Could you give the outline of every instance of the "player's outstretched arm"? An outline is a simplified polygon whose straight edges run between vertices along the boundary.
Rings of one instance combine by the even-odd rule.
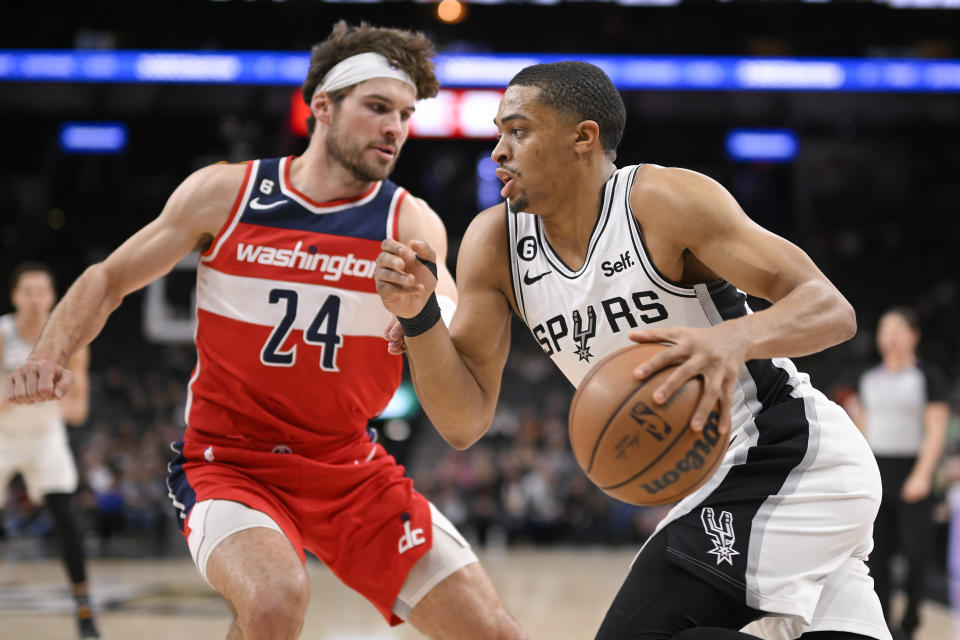
[[[443,322],[438,322],[420,335],[405,337],[407,354],[415,387],[425,411],[442,436],[455,448],[465,449],[481,437],[492,422],[509,345],[510,307],[504,292],[507,263],[503,206],[481,213],[471,224],[464,237],[458,258],[457,310],[453,317],[449,331]],[[384,244],[376,272],[377,288],[387,308],[401,318],[414,317],[424,308],[437,280],[416,258],[432,260],[435,255],[429,244],[417,240],[406,244],[388,240]]]
[[[80,426],[86,421],[89,411],[89,369],[90,351],[89,347],[85,346],[76,350],[69,359],[66,368],[73,374],[73,382],[71,388],[60,400],[60,410],[65,421],[72,426]]]
[[[770,308],[704,329],[678,327],[631,332],[635,341],[668,341],[676,344],[638,368],[636,375],[641,378],[671,363],[680,365],[655,394],[654,399],[670,397],[687,379],[703,374],[706,389],[690,423],[696,429],[701,428],[715,402],[721,401],[721,431],[729,427],[729,404],[742,364],[750,359],[809,355],[851,338],[856,333],[856,318],[852,306],[800,248],[751,221],[728,192],[712,179],[691,171],[650,166],[630,196],[634,212],[655,206],[658,216],[647,224],[658,226],[648,234],[673,245],[665,252],[684,262],[665,266],[686,282],[702,282],[720,276],[741,290],[773,302]]]
[[[165,274],[182,258],[211,239],[226,221],[246,170],[244,165],[219,164],[206,167],[189,176],[172,194],[160,215],[126,241],[105,260],[86,269],[54,309],[33,352],[27,362],[7,378],[7,394],[14,403],[31,403],[64,398],[72,385],[74,376],[66,366],[71,356],[98,335],[110,314],[122,301],[123,297]]]

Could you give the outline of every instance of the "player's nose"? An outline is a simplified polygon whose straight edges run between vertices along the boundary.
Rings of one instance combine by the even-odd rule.
[[[401,117],[399,112],[392,112],[387,115],[382,127],[382,134],[395,140],[400,139],[403,130]]]
[[[502,164],[507,161],[510,157],[503,139],[505,138],[501,137],[498,141],[491,153],[491,159],[498,164]]]

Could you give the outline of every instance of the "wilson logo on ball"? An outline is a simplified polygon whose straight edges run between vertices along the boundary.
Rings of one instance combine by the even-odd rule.
[[[720,415],[715,412],[711,412],[703,429],[702,434],[676,463],[673,469],[666,471],[661,477],[654,479],[652,483],[644,483],[640,486],[650,494],[654,495],[675,484],[686,474],[692,471],[700,469],[707,463],[711,452],[719,441],[718,420]]]

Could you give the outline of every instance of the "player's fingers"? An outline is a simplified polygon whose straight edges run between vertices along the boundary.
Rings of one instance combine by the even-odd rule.
[[[402,333],[399,322],[396,317],[393,317],[386,327],[383,336],[386,341],[396,341]]]
[[[416,282],[416,278],[411,274],[384,266],[377,266],[374,275],[378,288],[378,292],[381,284],[393,285],[403,290],[412,290],[413,286]]]
[[[661,404],[667,402],[680,387],[686,382],[698,374],[702,368],[698,358],[694,357],[688,359],[673,370],[667,378],[658,388],[654,390],[653,399],[656,403]]]
[[[18,404],[22,402],[21,396],[24,388],[24,386],[21,380],[22,374],[18,368],[11,373],[8,379],[8,396],[11,401]]]
[[[23,386],[22,395],[24,400],[35,402],[39,399],[38,392],[38,373],[35,364],[31,363],[24,364],[22,373],[23,381]]]
[[[392,355],[402,355],[405,351],[405,341],[401,339],[402,340],[390,341],[388,344],[388,352]]]
[[[388,253],[396,255],[400,255],[403,250],[406,249],[405,245],[391,238],[387,238],[382,241],[381,246],[382,251]]]
[[[723,435],[728,434],[731,428],[733,396],[737,377],[731,377],[724,383],[723,392],[719,400],[720,406],[718,425],[719,434]]]
[[[15,383],[15,375],[16,374],[12,373],[6,377],[5,382],[5,387],[4,391],[8,400],[14,401],[15,397],[15,393],[14,389]]]
[[[55,397],[59,399],[64,397],[69,391],[74,381],[74,373],[68,369],[62,369],[59,376],[55,381],[54,392]]]
[[[377,266],[399,272],[406,272],[407,263],[402,256],[385,252],[380,252],[376,261]]]
[[[421,240],[415,240],[410,243],[411,248],[416,254],[416,255],[425,260],[432,262],[436,262],[436,258],[437,258],[435,250],[426,242]]]
[[[639,343],[662,342],[677,342],[678,333],[677,328],[665,328],[663,329],[652,329],[632,330],[628,333],[628,337],[633,341]]]
[[[691,428],[695,431],[702,430],[708,419],[710,413],[714,408],[721,397],[721,388],[719,384],[705,383],[702,394],[692,415],[690,423]]]
[[[665,367],[682,362],[686,356],[686,351],[675,345],[658,353],[634,369],[634,376],[638,379],[644,379]]]
[[[55,379],[58,375],[57,367],[47,362],[41,362],[38,367],[36,379],[37,382],[36,393],[42,400],[52,400],[56,398],[55,391]]]

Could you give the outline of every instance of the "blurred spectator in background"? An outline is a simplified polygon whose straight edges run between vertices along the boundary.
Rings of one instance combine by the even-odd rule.
[[[947,402],[947,384],[941,371],[933,365],[918,359],[916,351],[920,338],[919,322],[916,313],[908,307],[894,307],[883,314],[878,325],[876,341],[882,362],[863,373],[859,383],[859,395],[850,398],[847,407],[875,453],[882,478],[883,496],[874,530],[875,545],[869,564],[887,620],[891,624],[891,558],[900,551],[908,564],[903,586],[907,604],[899,626],[902,637],[909,640],[919,625],[919,607],[926,594],[927,569],[930,562],[934,532],[932,482],[944,448],[949,410]]]
[[[74,377],[73,389],[59,400],[28,406],[12,405],[4,393],[0,393],[0,491],[5,492],[13,474],[21,473],[30,501],[47,505],[60,539],[63,559],[75,599],[77,621],[81,638],[100,638],[90,608],[82,534],[72,512],[71,499],[77,488],[78,475],[64,424],[79,425],[87,420],[89,401],[89,385],[88,381],[89,349],[77,350],[66,365]],[[0,317],[0,362],[5,376],[26,361],[48,318],[56,298],[52,271],[43,263],[26,261],[13,270],[10,287],[14,312]]]

